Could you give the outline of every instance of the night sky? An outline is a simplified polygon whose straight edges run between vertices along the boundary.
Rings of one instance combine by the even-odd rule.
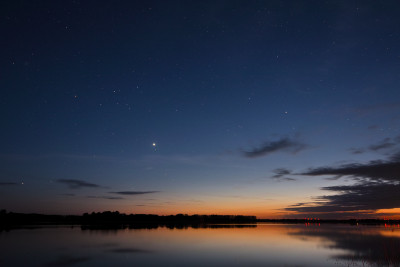
[[[255,215],[261,218],[301,218],[309,216],[327,218],[400,216],[400,1],[12,1],[0,2],[0,112],[1,120],[0,143],[0,209],[16,212],[35,212],[51,214],[81,214],[85,212],[112,210],[129,213],[176,214],[232,214]]]

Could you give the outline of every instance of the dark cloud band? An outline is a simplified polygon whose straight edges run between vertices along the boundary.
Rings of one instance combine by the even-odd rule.
[[[400,207],[400,158],[395,154],[390,161],[372,161],[366,164],[356,164],[344,165],[337,167],[326,167],[311,169],[301,175],[314,176],[331,175],[339,177],[346,176],[351,177],[358,182],[353,185],[349,185],[322,187],[321,189],[325,191],[335,192],[337,194],[331,195],[317,196],[316,201],[309,203],[299,203],[284,210],[307,214],[318,213],[339,213],[346,212],[373,213],[381,209],[391,209]]]
[[[366,178],[374,180],[382,180],[400,181],[400,161],[397,160],[393,161],[372,161],[366,164],[350,164],[337,167],[324,167],[311,169],[306,172],[302,173],[302,175],[313,176],[329,175],[342,176],[350,176],[362,178]]]

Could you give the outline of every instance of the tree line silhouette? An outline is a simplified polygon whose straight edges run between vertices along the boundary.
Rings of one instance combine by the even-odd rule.
[[[222,226],[225,227],[248,227],[243,224],[268,223],[297,223],[313,224],[330,223],[363,224],[377,224],[394,225],[400,227],[400,220],[383,219],[352,219],[340,220],[308,218],[300,219],[257,219],[256,216],[230,215],[189,215],[185,214],[167,215],[141,214],[126,214],[115,211],[110,211],[86,213],[82,215],[47,215],[34,213],[30,214],[8,212],[5,210],[0,210],[0,228],[3,229],[17,228],[22,226],[55,225],[81,225],[81,229],[123,229],[127,228],[134,229],[140,229],[144,228],[151,229],[161,227],[176,228],[180,229],[189,227],[196,228],[217,228]]]
[[[257,222],[256,216],[230,215],[194,215],[180,214],[163,216],[150,214],[126,214],[115,211],[114,212],[110,211],[85,213],[81,216],[77,215],[57,215],[29,214],[8,212],[5,210],[0,210],[0,226],[44,225],[59,225],[63,224],[70,225],[76,225],[89,226],[94,229],[98,226],[101,228],[108,226],[119,228],[128,225],[136,225],[139,227],[146,225],[152,228],[160,226],[168,226],[176,228],[180,228],[188,225],[198,227],[202,225],[213,224],[238,224],[253,223]]]

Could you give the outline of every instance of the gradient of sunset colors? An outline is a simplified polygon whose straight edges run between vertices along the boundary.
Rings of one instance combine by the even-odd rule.
[[[399,85],[400,5],[398,1],[61,1],[10,1],[0,2],[1,57],[0,64],[0,110],[2,126],[0,133],[0,209],[16,212],[56,214],[81,214],[85,212],[112,210],[126,213],[177,214],[232,214],[255,215],[259,218],[355,218],[400,217],[400,94]]]

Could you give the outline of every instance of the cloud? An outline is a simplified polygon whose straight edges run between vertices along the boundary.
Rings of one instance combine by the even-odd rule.
[[[150,253],[153,251],[141,249],[135,248],[116,248],[118,249],[113,249],[109,251],[115,253],[120,253],[124,254],[129,253]]]
[[[287,169],[283,168],[279,168],[272,171],[276,174],[271,177],[277,180],[296,181],[295,180],[297,179],[287,177],[283,177],[292,173],[291,172],[291,171]]]
[[[296,181],[296,179],[295,178],[285,177],[283,178],[282,179],[282,180],[291,181]]]
[[[373,151],[377,151],[385,149],[388,149],[393,147],[396,146],[396,143],[391,142],[391,138],[386,138],[379,143],[378,144],[369,146],[369,150]]]
[[[87,182],[82,180],[68,179],[60,179],[56,181],[67,185],[72,189],[76,189],[80,188],[85,187],[97,188],[100,187],[99,185]]]
[[[110,193],[124,195],[139,195],[148,194],[157,193],[161,191],[119,191],[117,192],[108,192]]]
[[[245,157],[252,158],[264,156],[265,156],[271,153],[283,151],[284,152],[296,153],[303,150],[307,148],[308,146],[304,144],[297,141],[291,140],[288,138],[281,138],[280,140],[276,141],[266,142],[259,147],[258,148],[254,148],[250,151],[244,151],[243,153]]]
[[[92,259],[88,257],[78,257],[66,255],[67,256],[62,256],[58,257],[55,261],[50,262],[44,266],[69,266],[86,262]]]
[[[400,161],[400,151],[397,152],[390,156],[390,158],[391,160],[397,162],[395,161]]]
[[[338,186],[323,187],[322,190],[339,193],[334,195],[327,195],[318,197],[316,202],[310,203],[299,203],[290,207],[285,209],[288,211],[295,211],[301,213],[324,213],[347,212],[363,211],[374,212],[380,209],[391,209],[400,207],[400,184],[396,184],[381,182],[371,182],[367,183],[359,183],[354,185]]]
[[[104,196],[87,196],[87,198],[92,198],[101,199],[116,200],[125,199],[121,197]]]
[[[279,168],[272,171],[276,174],[272,177],[277,178],[279,178],[285,175],[287,175],[291,173],[291,171],[287,169],[283,168]]]
[[[385,151],[389,150],[395,147],[399,144],[400,144],[400,136],[396,136],[398,137],[390,138],[388,137],[384,139],[376,144],[371,145],[365,148],[350,148],[351,153],[354,154],[360,154],[364,153],[368,151],[376,152]]]
[[[361,148],[350,148],[349,151],[350,149],[351,153],[357,155],[355,154],[360,154],[365,153],[366,150]]]
[[[332,175],[338,177],[347,176],[353,178],[357,183],[353,185],[346,185],[323,187],[320,190],[337,193],[332,195],[325,195],[317,197],[314,202],[306,203],[299,203],[285,209],[287,211],[292,211],[309,214],[316,213],[344,213],[356,212],[372,214],[381,209],[391,209],[400,207],[400,153],[394,155],[387,161],[371,161],[365,164],[350,164],[337,167],[326,167],[310,169],[301,175],[313,176]]]
[[[371,161],[366,164],[350,164],[344,165],[337,167],[325,167],[310,169],[306,172],[302,173],[302,175],[313,176],[329,175],[342,176],[349,176],[367,179],[378,180],[383,180],[396,181],[400,182],[400,160],[395,159],[391,161]],[[392,158],[397,156],[393,155]]]
[[[19,185],[19,183],[11,182],[0,182],[0,186],[8,186]]]
[[[75,196],[75,194],[63,193],[65,194],[61,194],[59,195],[65,196],[69,196],[70,197]]]

